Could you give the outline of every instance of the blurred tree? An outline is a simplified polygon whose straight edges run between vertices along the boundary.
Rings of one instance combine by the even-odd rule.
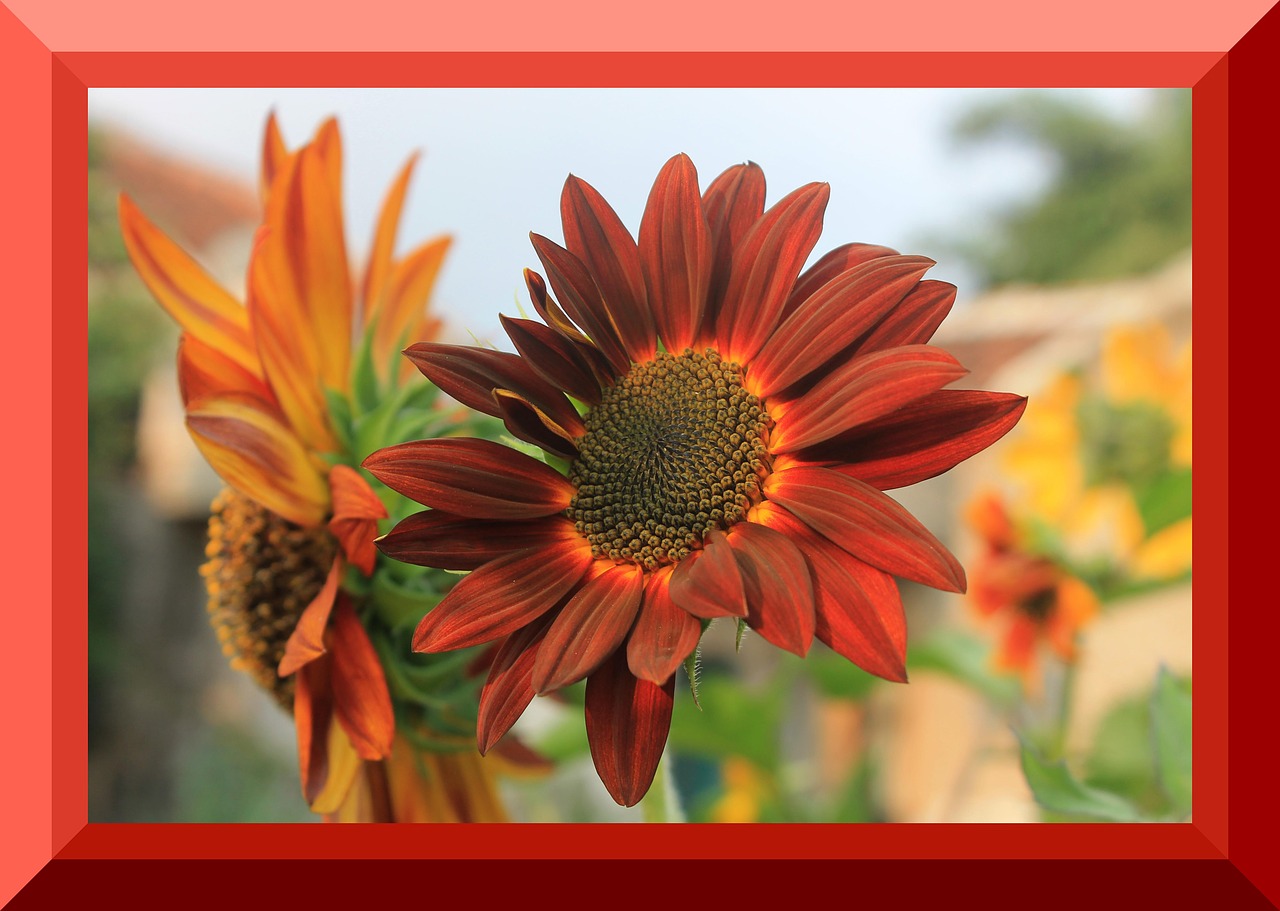
[[[971,110],[954,125],[954,138],[964,146],[1010,141],[1031,147],[1052,160],[1053,175],[1041,196],[995,213],[993,229],[955,242],[952,247],[974,265],[987,286],[1019,282],[1042,284],[1115,278],[1151,270],[1191,245],[1191,93],[1186,89],[1154,91],[1153,102],[1146,115],[1134,123],[1122,123],[1085,104],[1051,95],[1028,93]]]

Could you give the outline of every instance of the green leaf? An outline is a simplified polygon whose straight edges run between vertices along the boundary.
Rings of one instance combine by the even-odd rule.
[[[1094,788],[1083,783],[1068,770],[1063,760],[1048,764],[1019,734],[1022,766],[1025,778],[1037,803],[1045,809],[1071,817],[1122,822],[1142,821],[1143,816],[1137,807],[1121,796]]]
[[[379,572],[374,575],[372,587],[372,601],[374,609],[381,621],[392,630],[414,626],[441,600],[441,595],[428,590],[420,584],[407,584],[396,579],[389,573]]]
[[[741,683],[714,676],[704,677],[700,686],[701,713],[678,710],[674,712],[668,742],[672,750],[719,758],[736,755],[744,757],[770,773],[776,773],[779,765],[778,744],[778,730],[781,722],[785,689],[775,685],[757,693],[747,690]]]
[[[827,697],[860,700],[866,698],[881,679],[863,670],[844,657],[828,651],[822,652],[811,652],[805,666],[810,676],[821,693]]]
[[[911,647],[908,654],[907,664],[910,671],[933,670],[945,674],[972,687],[997,704],[1010,705],[1017,700],[1021,686],[1015,677],[994,672],[991,667],[989,644],[979,638],[953,631],[947,631],[933,636]]]
[[[1158,781],[1172,804],[1174,812],[1185,818],[1192,810],[1192,698],[1190,681],[1178,678],[1161,666],[1151,701],[1152,735]]]

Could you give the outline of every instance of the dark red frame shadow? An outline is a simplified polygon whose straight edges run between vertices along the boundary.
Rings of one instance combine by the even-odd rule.
[[[0,65],[12,165],[0,170],[0,188],[23,204],[52,186],[51,217],[7,218],[0,249],[15,254],[6,381],[18,441],[41,440],[10,463],[10,513],[2,545],[48,535],[55,557],[21,569],[36,581],[15,584],[13,638],[50,622],[39,608],[52,603],[53,653],[20,654],[0,677],[6,724],[7,781],[17,808],[0,839],[10,865],[27,861],[34,878],[11,904],[20,909],[127,896],[190,902],[367,902],[393,893],[426,904],[455,892],[471,901],[520,895],[594,897],[662,896],[677,903],[706,899],[892,901],[910,906],[960,902],[1060,905],[1214,901],[1214,906],[1267,907],[1280,890],[1270,830],[1278,805],[1270,744],[1276,716],[1270,670],[1279,619],[1257,580],[1273,561],[1264,482],[1275,461],[1248,429],[1274,415],[1264,350],[1276,320],[1269,270],[1277,197],[1271,125],[1280,16],[1274,10],[1228,53],[494,53],[193,53],[51,52],[0,6]],[[80,310],[86,297],[85,217],[87,88],[91,86],[530,86],[1192,86],[1194,102],[1194,279],[1200,474],[1194,504],[1201,530],[1195,562],[1195,821],[1177,824],[647,826],[629,825],[376,826],[88,824],[86,769],[86,329]],[[1234,622],[1228,626],[1229,542],[1235,540]],[[43,687],[15,688],[52,673],[52,701],[42,703]],[[1229,518],[1228,471],[1241,480]],[[1229,325],[1228,286],[1234,298],[1234,329]]]

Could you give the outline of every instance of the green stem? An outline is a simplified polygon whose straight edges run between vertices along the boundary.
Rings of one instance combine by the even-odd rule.
[[[1067,738],[1075,687],[1076,675],[1076,667],[1074,662],[1064,662],[1064,672],[1059,690],[1056,715],[1054,722],[1052,755],[1065,758]]]
[[[664,750],[659,762],[651,787],[641,802],[644,821],[648,823],[683,822],[685,819],[678,792],[671,775],[669,754]]]

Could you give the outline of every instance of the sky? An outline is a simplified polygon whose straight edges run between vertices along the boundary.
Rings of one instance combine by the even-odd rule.
[[[828,181],[832,189],[823,232],[812,258],[846,241],[874,242],[939,260],[928,277],[957,283],[959,307],[974,295],[974,277],[953,255],[929,248],[930,239],[982,230],[984,216],[1034,194],[1049,177],[1049,164],[1032,150],[1006,144],[961,149],[949,139],[952,125],[966,110],[1018,90],[1001,89],[89,89],[89,122],[111,127],[255,186],[263,125],[273,109],[291,148],[307,139],[325,117],[336,114],[342,131],[348,240],[356,263],[364,261],[380,201],[401,165],[416,149],[422,152],[401,222],[400,252],[443,232],[455,238],[434,298],[454,340],[502,340],[496,314],[530,312],[521,269],[540,267],[527,238],[531,230],[562,242],[558,197],[570,172],[599,190],[636,235],[647,194],[663,162],[680,151],[691,155],[703,187],[728,166],[751,159],[764,168],[770,204],[808,181]],[[1121,119],[1138,118],[1153,99],[1151,89],[1053,89],[1082,98]]]

